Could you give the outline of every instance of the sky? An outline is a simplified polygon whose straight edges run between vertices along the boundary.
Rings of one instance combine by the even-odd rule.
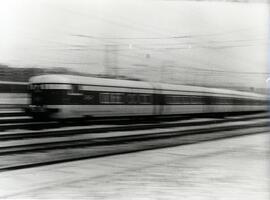
[[[213,85],[218,84],[235,86],[266,87],[269,41],[269,9],[267,3],[241,3],[217,1],[148,0],[0,0],[0,63],[16,67],[63,67],[80,72],[95,73],[105,73],[119,75],[124,75],[145,80],[176,83],[207,84]]]

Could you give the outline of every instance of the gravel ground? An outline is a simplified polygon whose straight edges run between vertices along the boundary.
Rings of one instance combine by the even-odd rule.
[[[141,199],[189,199],[193,200],[232,199],[238,200],[243,199],[266,199],[270,198],[269,189],[270,178],[269,173],[269,142],[270,136],[267,132],[263,134],[252,135],[234,138],[169,148],[106,157],[33,168],[0,173],[0,199],[108,199],[112,200]]]

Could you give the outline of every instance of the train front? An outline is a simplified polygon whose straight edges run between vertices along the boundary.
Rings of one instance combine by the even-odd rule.
[[[62,105],[65,105],[65,97],[67,93],[71,86],[68,84],[59,81],[59,76],[45,75],[40,75],[42,76],[37,76],[30,79],[29,82],[30,104],[26,109],[26,113],[31,116],[37,119],[42,119],[57,118],[61,111]]]

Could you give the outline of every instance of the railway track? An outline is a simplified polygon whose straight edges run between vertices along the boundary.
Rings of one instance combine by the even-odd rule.
[[[23,130],[7,131],[0,133],[0,141],[9,140],[19,140],[28,138],[32,138],[59,137],[63,137],[91,133],[98,133],[119,131],[140,130],[144,130],[158,128],[166,128],[183,127],[204,125],[208,126],[214,124],[219,124],[231,122],[236,122],[246,120],[262,119],[266,118],[269,114],[260,114],[256,115],[250,116],[233,117],[221,119],[197,119],[169,121],[158,121],[154,123],[139,123],[133,122],[133,124],[128,121],[114,123],[114,121],[91,121],[92,125],[86,124],[83,126],[79,123],[74,123],[69,126],[64,126],[54,121],[50,122],[34,122],[23,124],[8,124],[13,126],[14,129],[21,128],[25,125],[30,126],[38,126],[45,125],[47,129],[43,130]],[[0,124],[0,129],[1,131],[1,126],[5,126],[7,124]]]
[[[194,118],[194,116],[184,116],[164,117],[160,117],[153,120],[154,119],[148,120],[143,118],[141,119],[132,119],[124,118],[116,119],[110,118],[104,119],[106,118],[100,119],[91,119],[77,122],[75,121],[67,123],[60,123],[57,121],[34,121],[31,117],[22,115],[5,117],[1,116],[1,112],[0,115],[0,131],[2,131],[14,129],[20,129],[37,130],[55,128],[59,128],[69,126],[81,126],[104,124],[115,124],[119,125],[124,124],[132,124],[145,123],[145,122],[149,123],[167,121],[173,121],[177,120],[190,119]],[[262,113],[257,113],[259,114],[253,114],[252,117],[255,118],[257,117],[260,118],[262,117]],[[214,118],[217,120],[223,119],[225,118]],[[235,121],[238,115],[237,116],[233,116]],[[245,117],[249,117],[250,114],[245,116]],[[240,121],[242,117],[243,116],[240,116]],[[225,119],[228,121],[231,119]]]
[[[26,130],[14,131],[8,131],[0,133],[0,171],[10,170],[38,166],[42,165],[96,157],[144,150],[192,143],[242,135],[259,133],[268,131],[269,120],[267,114],[257,114],[259,115],[233,117],[222,119],[196,119],[156,123],[116,125],[97,125],[78,127],[74,126],[57,128],[46,130],[30,131]]]

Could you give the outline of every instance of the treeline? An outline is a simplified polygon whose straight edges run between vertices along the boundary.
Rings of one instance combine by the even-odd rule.
[[[0,81],[13,81],[24,82],[28,82],[29,78],[36,75],[49,74],[66,74],[75,75],[90,76],[106,78],[113,78],[130,80],[134,80],[138,81],[141,79],[133,79],[129,77],[123,76],[116,76],[100,74],[94,74],[82,73],[74,71],[72,71],[68,69],[60,67],[48,68],[42,68],[26,67],[22,68],[12,67],[9,66],[4,64],[0,64]],[[264,88],[244,87],[223,87],[225,86],[219,88],[233,89],[236,90],[254,92],[266,94],[268,89]],[[198,86],[213,87],[212,85],[196,85]]]
[[[71,71],[65,68],[58,68],[60,67],[52,68],[39,68],[27,67],[23,68],[11,67],[7,65],[1,64],[0,65],[0,81],[11,81],[26,82],[28,81],[30,77],[37,75],[48,74],[79,74],[79,73]]]
[[[64,68],[60,67],[48,68],[35,68],[27,67],[21,68],[13,67],[7,66],[9,65],[0,64],[0,81],[11,81],[26,82],[28,81],[30,77],[38,75],[47,74],[64,74],[75,75],[90,76],[108,78],[127,79],[131,79],[127,77],[123,76],[113,76],[109,75],[95,74],[83,73],[74,71]],[[140,80],[138,79],[132,79],[133,80]]]

